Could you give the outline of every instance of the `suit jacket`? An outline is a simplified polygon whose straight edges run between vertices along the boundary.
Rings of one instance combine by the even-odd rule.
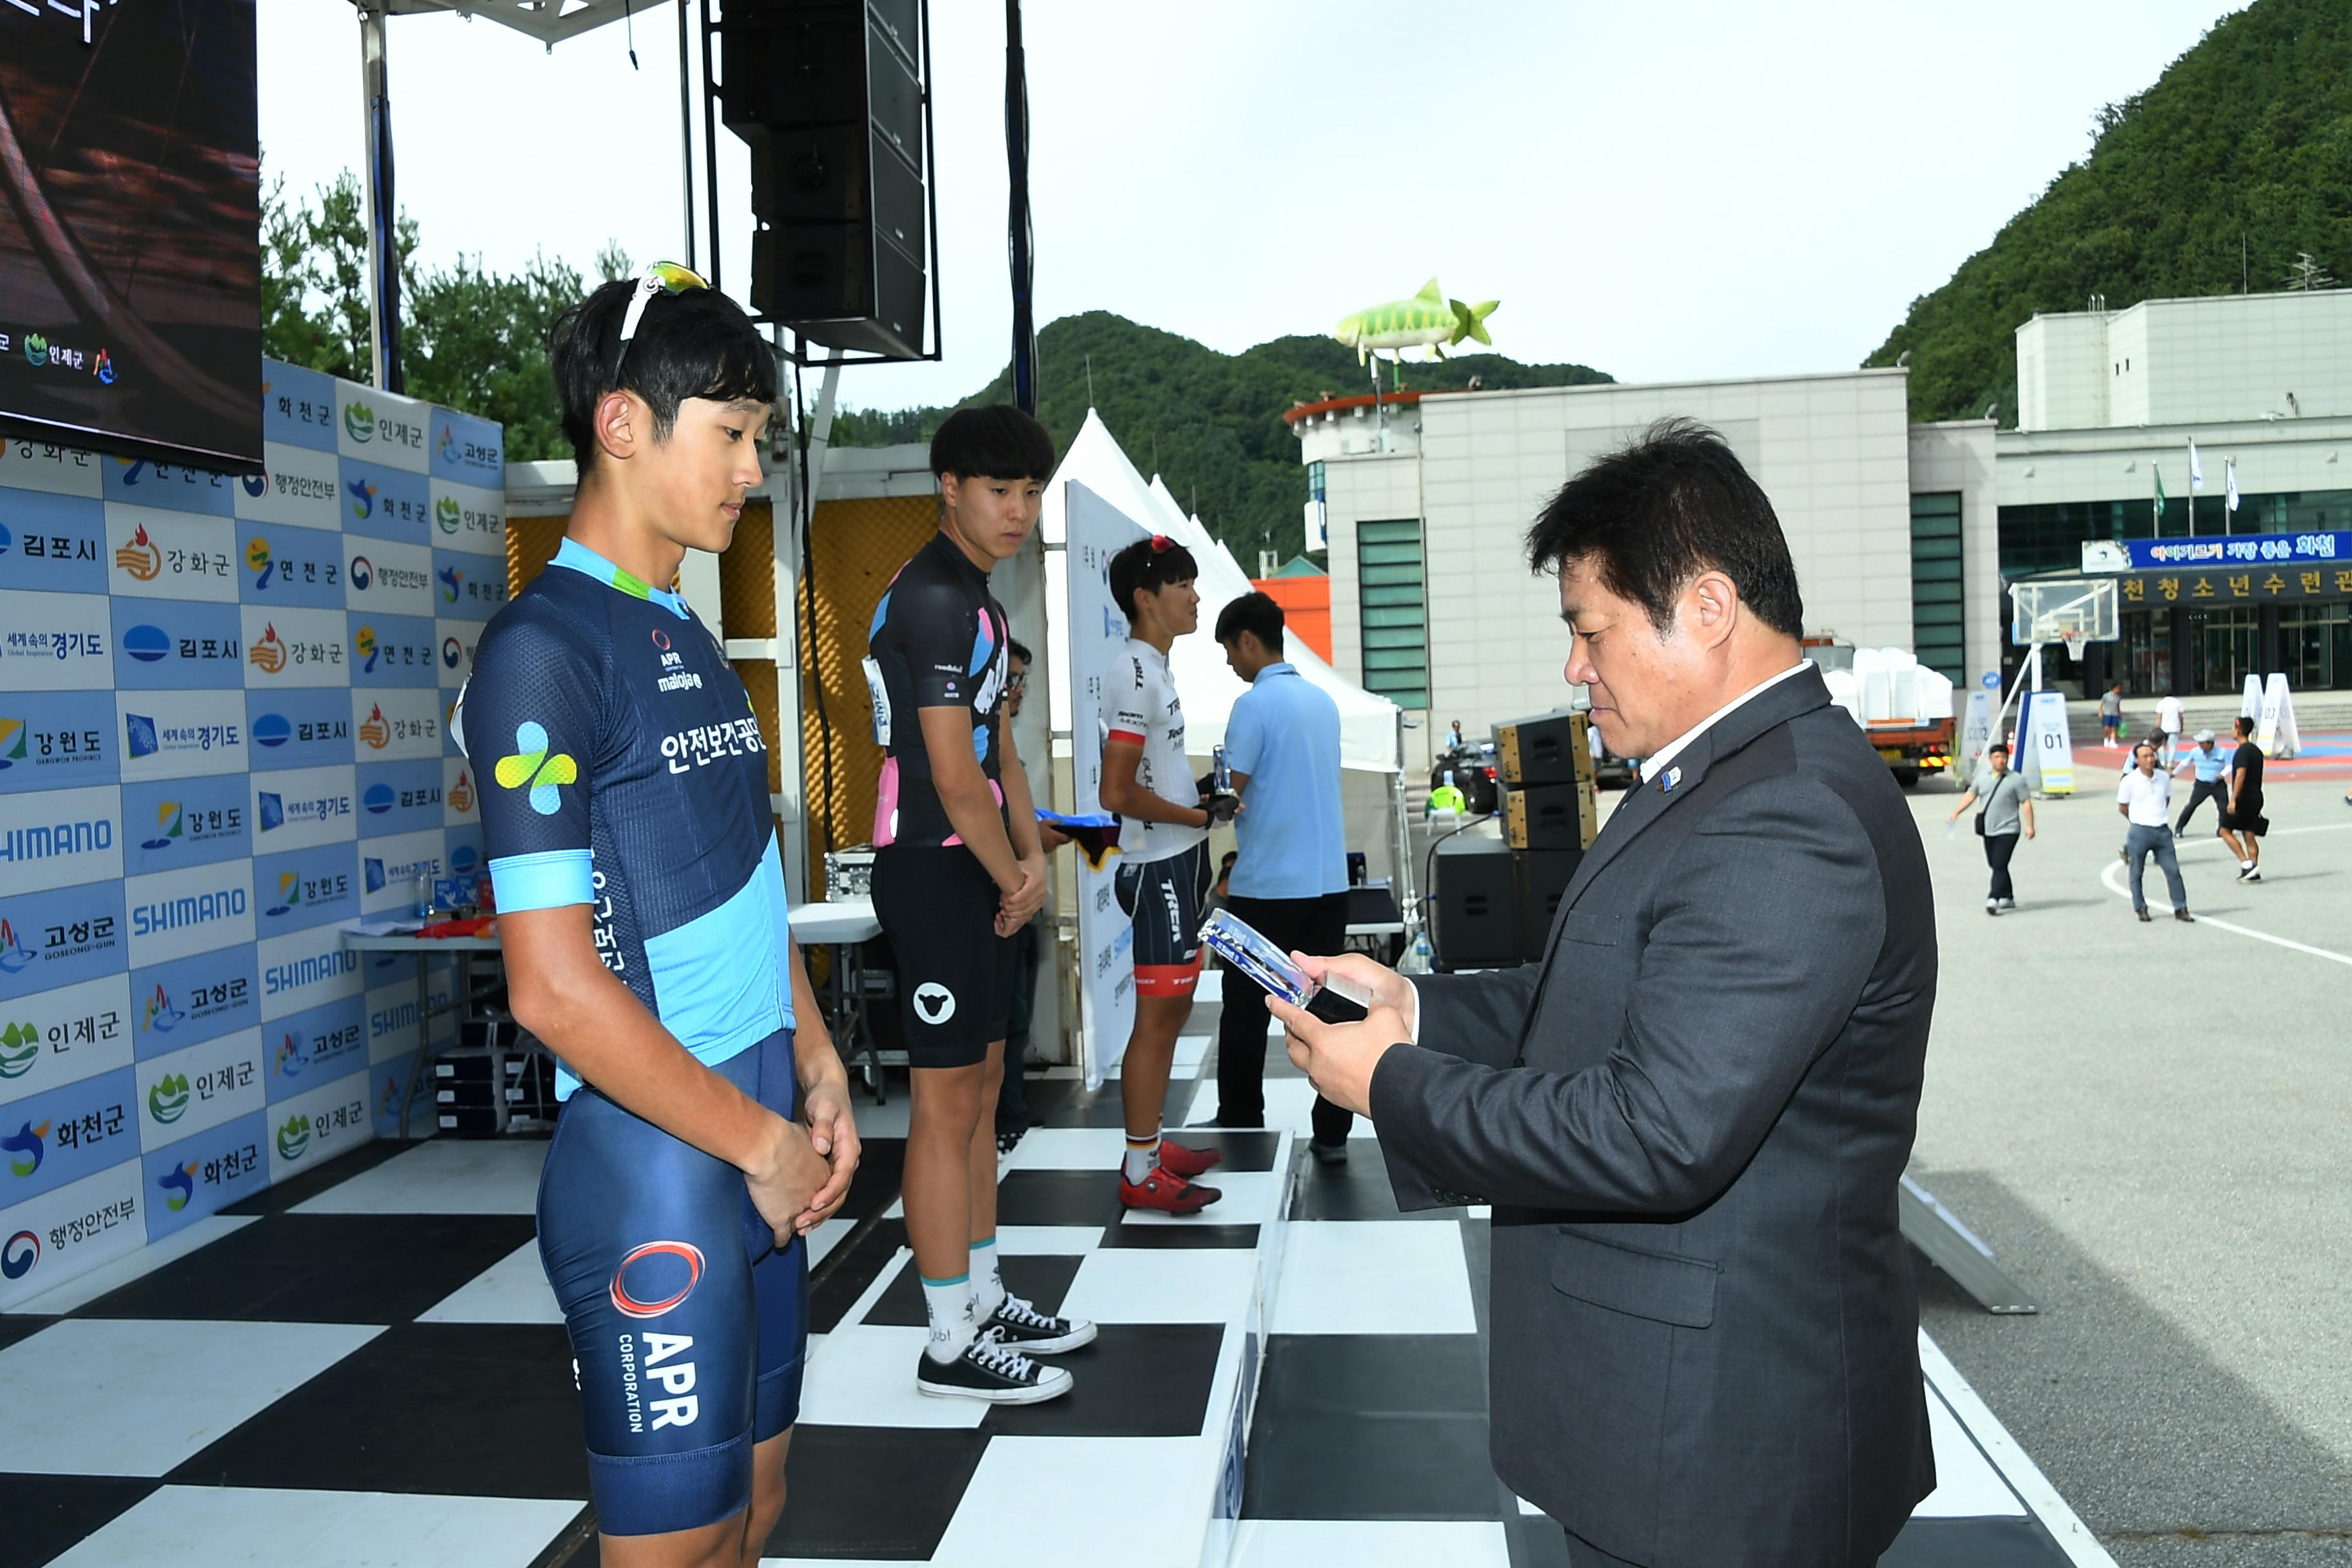
[[[1420,979],[1419,1047],[1388,1051],[1372,1081],[1371,1108],[1401,1204],[1492,1203],[1491,1457],[1504,1481],[1597,1547],[1655,1568],[1815,1568],[1874,1562],[1934,1483],[1910,1261],[1898,1227],[1897,1188],[1913,1141],[1937,969],[1928,870],[1916,828],[1885,765],[1811,668],[1761,692],[1692,741],[1663,775],[1623,798],[1564,893],[1543,962],[1517,970]]]

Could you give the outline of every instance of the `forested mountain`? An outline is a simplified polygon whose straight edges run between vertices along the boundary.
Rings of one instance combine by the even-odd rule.
[[[1139,324],[1109,312],[1095,311],[1055,321],[1039,333],[1039,415],[1059,448],[1066,448],[1092,405],[1147,478],[1159,471],[1178,500],[1199,514],[1245,566],[1254,569],[1261,547],[1289,555],[1300,548],[1306,482],[1296,443],[1281,416],[1298,402],[1370,391],[1369,374],[1349,349],[1325,336],[1285,336],[1228,356],[1186,338]],[[1461,389],[1474,374],[1491,389],[1603,383],[1612,376],[1578,364],[1525,365],[1494,353],[1404,366],[1407,390]],[[895,412],[847,410],[835,421],[835,442],[856,447],[927,440],[951,407],[920,407]],[[956,406],[1010,401],[1009,370]]]
[[[2096,110],[2089,158],[2069,166],[1941,288],[1915,300],[1906,318],[1864,363],[1885,366],[1909,350],[1911,415],[1920,420],[1979,416],[1994,403],[2002,426],[2014,426],[2018,403],[2013,330],[2037,311],[2082,310],[2095,293],[2118,310],[2146,299],[2269,290],[2295,286],[2301,256],[2338,278],[2352,275],[2352,5],[2344,0],[2263,0],[2221,21],[2142,93]],[[1965,137],[1956,138],[1939,155],[1966,156]]]

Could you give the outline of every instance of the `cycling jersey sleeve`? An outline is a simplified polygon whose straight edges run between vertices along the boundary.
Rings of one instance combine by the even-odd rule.
[[[948,581],[901,585],[894,589],[891,619],[909,671],[917,708],[970,707],[982,672],[973,670],[976,634],[972,604]]]
[[[1150,733],[1150,703],[1147,675],[1142,660],[1130,652],[1122,654],[1106,684],[1100,715],[1108,740],[1144,747]]]
[[[486,852],[498,907],[503,913],[593,902],[587,775],[597,752],[598,674],[591,650],[553,620],[509,617],[483,640],[460,701],[460,743],[484,784],[480,802]]]

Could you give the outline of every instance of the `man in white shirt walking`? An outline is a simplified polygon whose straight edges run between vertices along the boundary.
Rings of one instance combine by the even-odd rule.
[[[2126,849],[2132,900],[2137,919],[2145,923],[2152,920],[2143,893],[2143,876],[2147,857],[2153,853],[2166,878],[2176,921],[2193,924],[2174,846],[2169,816],[2172,780],[2168,773],[2158,770],[2156,744],[2145,740],[2135,748],[2135,767],[2122,777],[2117,793],[2118,809],[2128,824]]]
[[[2168,692],[2160,698],[2158,710],[2157,733],[2150,737],[2159,748],[2165,769],[2168,773],[2177,759],[2178,740],[2185,725],[2184,709],[2178,695]]]

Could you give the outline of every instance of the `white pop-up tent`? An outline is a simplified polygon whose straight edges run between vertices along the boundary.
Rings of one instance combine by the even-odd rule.
[[[1189,549],[1199,564],[1200,632],[1178,640],[1171,653],[1171,670],[1184,704],[1188,751],[1203,756],[1223,739],[1234,703],[1247,688],[1229,668],[1213,634],[1217,614],[1229,602],[1253,591],[1250,581],[1228,551],[1182,510],[1157,479],[1147,484],[1095,411],[1090,411],[1047,488],[1045,521],[1047,541],[1060,542],[1061,485],[1073,479],[1109,502],[1140,527],[1175,538]],[[1286,631],[1286,655],[1306,678],[1329,693],[1340,710],[1342,765],[1347,769],[1392,774],[1398,771],[1398,709],[1340,676],[1293,631]],[[1066,731],[1072,728],[1067,694],[1055,683],[1054,729]],[[1055,628],[1056,668],[1066,668],[1066,633]]]

